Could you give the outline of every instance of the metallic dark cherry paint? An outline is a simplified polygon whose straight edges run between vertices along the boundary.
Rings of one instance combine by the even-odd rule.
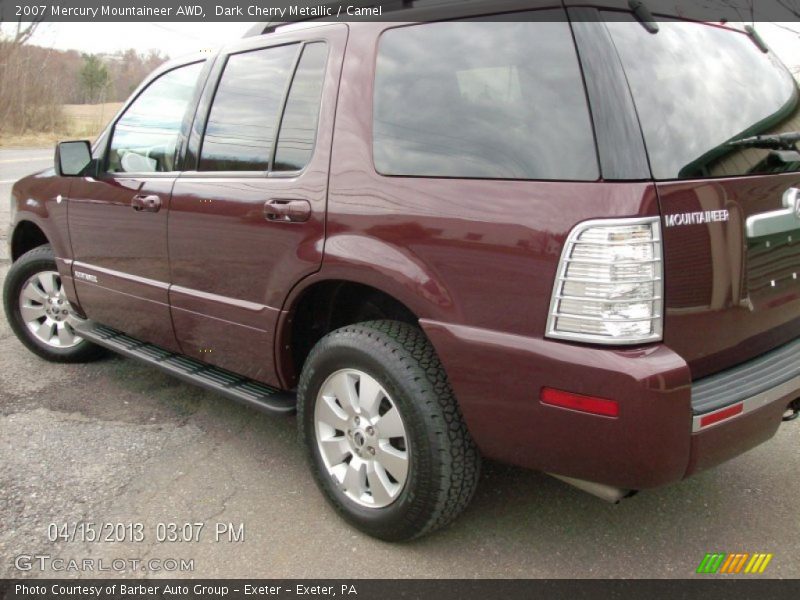
[[[273,354],[276,327],[287,292],[304,277],[318,271],[323,259],[328,172],[339,81],[348,28],[341,23],[317,28],[311,35],[302,32],[270,36],[269,45],[278,45],[306,40],[325,40],[329,51],[316,149],[309,165],[301,173],[274,173],[268,177],[258,173],[204,173],[189,169],[177,179],[172,195],[168,233],[172,283],[169,293],[175,331],[184,353],[264,382],[279,386]],[[264,208],[268,200],[307,200],[311,206],[311,217],[305,222],[277,222],[265,220]],[[226,49],[226,54],[265,46],[264,40],[250,38]],[[210,104],[215,86],[207,85],[200,100],[201,106]],[[203,128],[195,126],[192,130],[192,138]],[[199,146],[198,140],[190,139],[189,146]],[[218,58],[216,72],[223,61]]]
[[[176,175],[137,178],[103,174],[95,178],[73,178],[70,189],[69,206],[69,229],[72,246],[73,269],[97,277],[99,284],[76,278],[75,285],[81,309],[95,320],[174,351],[180,350],[172,328],[168,293],[170,268],[167,251],[167,218],[170,206],[170,194]],[[134,195],[159,195],[163,207],[157,212],[135,211],[130,204]]]
[[[563,243],[575,223],[597,217],[653,216],[660,213],[653,183],[592,183],[459,180],[383,177],[371,169],[371,107],[374,61],[362,59],[376,54],[378,24],[352,25],[340,90],[329,195],[327,236],[323,266],[316,278],[348,278],[386,290],[414,310],[442,359],[473,438],[487,456],[520,465],[628,487],[649,487],[682,478],[688,462],[691,430],[690,373],[684,360],[663,346],[626,350],[601,349],[543,340],[553,282]],[[539,389],[546,386],[619,400],[621,418],[612,420],[547,406],[539,402]]]
[[[54,245],[63,279],[70,285],[72,259],[126,271],[136,277],[109,280],[120,289],[111,294],[84,283],[69,295],[92,318],[109,321],[116,311],[126,311],[126,330],[165,345],[178,344],[186,352],[290,389],[298,376],[287,351],[293,308],[304,292],[317,282],[340,279],[371,285],[395,297],[415,313],[443,361],[471,433],[485,455],[522,466],[633,489],[664,485],[746,450],[773,435],[789,398],[692,435],[691,376],[718,370],[798,335],[795,323],[773,331],[776,323],[786,323],[798,304],[792,300],[746,315],[733,305],[739,266],[722,252],[709,253],[713,295],[694,298],[680,270],[698,268],[690,259],[705,260],[701,252],[687,257],[675,249],[717,238],[734,251],[742,241],[735,232],[740,222],[664,230],[667,259],[665,343],[631,348],[610,348],[551,341],[543,336],[557,262],[567,233],[577,222],[598,217],[652,216],[682,210],[733,208],[734,219],[779,207],[778,192],[798,182],[797,176],[670,184],[597,182],[591,183],[458,180],[385,177],[374,172],[371,153],[372,83],[378,33],[393,24],[350,24],[338,98],[327,86],[314,162],[300,179],[179,179],[174,198],[150,218],[151,232],[164,232],[163,214],[175,210],[168,240],[131,237],[144,222],[116,192],[132,193],[122,182],[98,203],[86,181],[74,180],[69,203],[55,204],[71,183],[44,172],[16,184],[14,224],[27,219],[39,225]],[[619,418],[595,416],[542,404],[538,396],[543,386],[614,399],[620,405]],[[307,227],[262,221],[259,202],[288,194],[313,200],[316,212]],[[234,361],[197,351],[204,342],[233,353]],[[327,217],[323,213],[327,148],[331,148]],[[164,320],[169,300],[178,330],[178,339]],[[686,302],[687,293],[700,309],[688,312],[672,301]],[[343,44],[331,51],[332,64],[342,60]],[[164,260],[167,246],[172,260],[170,281]],[[166,195],[164,183],[151,182],[152,190]],[[174,282],[170,291],[151,282]],[[71,224],[68,232],[65,211],[69,204]],[[259,255],[253,243],[267,250]]]
[[[800,264],[773,260],[771,276],[777,285],[753,289],[754,275],[751,262],[746,261],[747,247],[744,223],[751,215],[777,210],[782,206],[782,196],[787,189],[800,186],[800,173],[789,173],[780,175],[739,177],[723,179],[658,183],[658,188],[663,214],[727,209],[730,216],[728,221],[699,226],[664,227],[666,317],[664,343],[688,360],[695,379],[743,362],[800,336],[800,280],[791,278]]]

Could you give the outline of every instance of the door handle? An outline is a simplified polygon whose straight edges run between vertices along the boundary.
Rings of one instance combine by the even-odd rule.
[[[311,205],[309,201],[305,200],[288,200],[274,199],[266,202],[264,208],[264,216],[268,221],[283,222],[304,222],[308,221],[311,215]]]
[[[158,212],[162,205],[161,198],[157,195],[135,195],[131,202],[131,207],[138,212]]]

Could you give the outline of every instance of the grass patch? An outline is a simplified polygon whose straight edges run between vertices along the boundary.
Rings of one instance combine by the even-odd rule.
[[[70,104],[62,106],[63,124],[53,131],[36,131],[14,132],[0,131],[0,147],[30,147],[51,146],[60,141],[75,139],[95,139],[107,124],[116,114],[121,107],[123,103],[106,103],[91,105],[80,105]]]

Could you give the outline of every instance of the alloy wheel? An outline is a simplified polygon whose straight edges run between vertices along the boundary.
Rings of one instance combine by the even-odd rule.
[[[382,508],[391,505],[403,491],[409,474],[410,458],[406,429],[396,404],[377,380],[366,373],[353,369],[344,369],[331,374],[322,385],[315,404],[315,427],[318,449],[329,475],[333,478],[338,488],[351,500],[363,507]]]
[[[42,271],[31,276],[21,288],[19,298],[19,309],[23,322],[36,339],[47,346],[61,349],[75,347],[84,340],[77,333],[75,326],[79,319],[72,309],[66,296],[60,276],[56,271]]]

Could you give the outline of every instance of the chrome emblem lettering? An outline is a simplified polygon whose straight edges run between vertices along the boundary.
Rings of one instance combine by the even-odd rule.
[[[76,279],[84,280],[93,283],[97,283],[98,280],[96,276],[82,272],[78,271],[74,271],[74,275]]]
[[[729,220],[729,211],[725,209],[721,210],[681,213],[677,213],[665,215],[665,223],[667,227],[705,224],[719,222],[725,222]]]

